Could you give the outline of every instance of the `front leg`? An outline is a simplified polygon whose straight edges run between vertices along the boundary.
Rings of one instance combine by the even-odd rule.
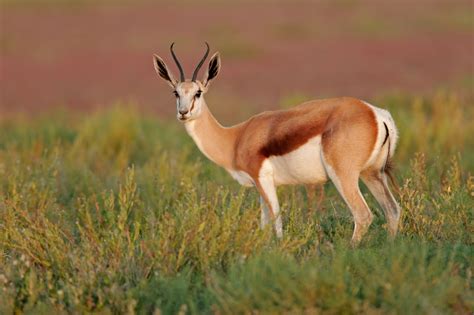
[[[273,180],[273,176],[269,176],[272,174],[260,175],[256,184],[257,188],[261,196],[262,212],[261,218],[262,228],[268,223],[270,218],[274,220],[274,225],[277,237],[281,238],[283,234],[282,229],[282,221],[280,213],[280,209],[277,195],[275,186]]]
[[[269,209],[263,197],[261,195],[260,197],[261,215],[261,229],[264,229],[270,222],[270,214]]]

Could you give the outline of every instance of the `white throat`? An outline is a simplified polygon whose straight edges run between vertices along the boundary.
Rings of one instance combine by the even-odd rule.
[[[202,136],[204,135],[199,134],[198,128],[196,127],[197,121],[194,119],[184,123],[186,130],[198,147],[201,152],[209,159],[215,163],[217,162],[209,155],[209,154],[205,149],[203,143],[203,141]]]

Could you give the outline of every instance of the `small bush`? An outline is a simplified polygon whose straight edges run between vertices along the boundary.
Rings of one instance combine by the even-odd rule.
[[[385,220],[373,199],[363,190],[376,217],[360,248],[351,249],[348,244],[353,224],[349,211],[331,185],[327,185],[323,210],[307,211],[306,196],[298,186],[279,190],[283,213],[285,235],[282,240],[276,240],[271,228],[260,231],[258,194],[253,190],[241,188],[223,171],[206,160],[180,127],[147,117],[131,108],[116,108],[87,117],[71,118],[67,114],[55,119],[3,119],[0,129],[0,297],[0,312],[53,313],[204,313],[468,313],[473,309],[472,262],[474,191],[474,145],[471,138],[474,122],[472,108],[451,96],[438,96],[425,100],[386,100],[400,128],[397,177],[401,187],[398,198],[403,210],[399,236],[393,243],[386,239]]]

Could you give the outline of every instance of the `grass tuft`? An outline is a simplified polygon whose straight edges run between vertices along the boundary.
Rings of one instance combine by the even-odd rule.
[[[430,99],[388,98],[383,101],[392,112],[400,129],[400,145],[395,158],[398,166],[396,174],[401,187],[398,198],[403,210],[399,237],[393,242],[387,240],[384,218],[374,200],[362,189],[376,218],[361,246],[353,250],[348,244],[352,229],[352,217],[332,185],[327,185],[323,210],[309,211],[301,186],[280,188],[285,234],[282,240],[275,239],[271,229],[260,230],[258,195],[254,190],[240,188],[229,176],[206,160],[179,126],[162,122],[129,108],[118,107],[89,116],[30,119],[22,118],[2,120],[0,129],[0,313],[24,312],[29,313],[135,313],[191,314],[212,313],[467,313],[474,308],[472,287],[474,183],[473,107],[451,95],[439,94]]]

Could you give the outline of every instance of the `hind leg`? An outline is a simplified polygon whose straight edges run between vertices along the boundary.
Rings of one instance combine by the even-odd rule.
[[[340,110],[336,110],[328,120],[326,128],[321,137],[323,164],[329,177],[336,187],[348,206],[354,218],[354,232],[352,238],[352,243],[355,244],[359,242],[368,229],[373,219],[373,215],[370,210],[359,189],[359,178],[360,174],[365,168],[372,154],[378,139],[378,130],[376,117],[372,109],[362,102],[353,102],[351,106],[347,106]]]
[[[389,189],[387,181],[387,175],[380,171],[370,171],[362,174],[362,179],[383,210],[387,220],[390,236],[394,237],[397,233],[400,216],[400,208],[390,190]]]
[[[354,246],[359,243],[363,236],[367,231],[373,219],[373,215],[368,206],[360,191],[358,180],[359,180],[359,173],[348,168],[344,171],[335,171],[339,168],[323,159],[325,168],[329,177],[348,206],[354,218],[354,229],[351,242]]]

